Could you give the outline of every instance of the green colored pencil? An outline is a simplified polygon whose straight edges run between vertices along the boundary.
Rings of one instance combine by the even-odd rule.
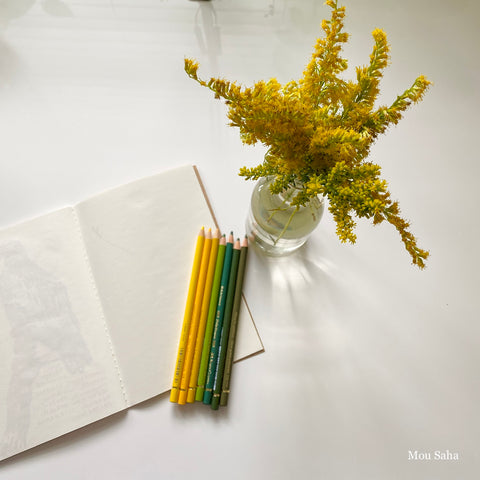
[[[223,321],[224,317],[228,283],[230,274],[233,252],[233,233],[231,233],[227,242],[219,292],[214,326],[209,357],[203,403],[208,405],[212,400],[216,369]]]
[[[196,395],[194,400],[203,401],[203,397],[205,388],[205,382],[207,374],[208,363],[216,312],[222,274],[222,270],[224,262],[226,246],[226,239],[224,234],[220,240],[218,249],[213,282],[205,331],[199,370],[198,374]]]
[[[241,250],[240,241],[237,239],[234,245],[233,250],[232,261],[229,280],[223,324],[222,328],[219,355],[216,372],[211,405],[211,409],[218,409],[219,405],[224,371],[230,327],[232,316],[236,280]]]
[[[248,241],[246,236],[242,242],[238,269],[235,288],[235,294],[233,304],[233,308],[227,347],[225,363],[220,400],[220,406],[226,406],[228,402],[228,396],[230,392],[230,382],[236,338],[240,307],[241,307],[242,291],[248,248]]]

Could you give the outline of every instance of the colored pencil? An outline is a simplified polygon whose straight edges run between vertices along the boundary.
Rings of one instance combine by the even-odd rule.
[[[179,344],[170,397],[170,402],[177,402],[179,395],[179,388],[182,375],[185,351],[187,344],[194,303],[200,268],[205,237],[204,227],[203,226],[197,238],[191,275],[189,285],[185,310]]]
[[[189,383],[193,360],[202,305],[211,249],[212,239],[211,229],[209,229],[206,236],[203,249],[200,269],[196,291],[191,323],[189,331],[184,363],[179,390],[178,403],[182,405],[186,403],[188,387]]]
[[[207,272],[201,308],[196,339],[194,347],[194,352],[190,377],[188,386],[187,399],[187,403],[193,403],[195,400],[195,396],[199,369],[202,352],[202,348],[204,340],[207,316],[209,309],[210,300],[215,269],[219,244],[219,231],[217,228],[214,234],[212,240]]]
[[[219,243],[214,276],[209,305],[207,320],[205,328],[203,345],[197,381],[197,385],[195,397],[196,401],[203,401],[203,397],[205,388],[205,383],[207,372],[213,330],[217,306],[219,292],[226,247],[226,239],[224,234]]]
[[[248,241],[246,236],[242,242],[242,243],[235,289],[235,293],[234,297],[232,315],[228,340],[225,363],[220,400],[220,406],[226,406],[228,402],[228,398],[230,391],[230,382],[236,338],[242,295],[242,291],[248,248]]]
[[[232,261],[228,286],[225,311],[224,315],[219,352],[211,404],[211,409],[218,409],[219,405],[222,386],[225,363],[228,340],[232,316],[233,304],[236,280],[238,269],[240,253],[241,249],[240,242],[237,238],[233,250]]]
[[[215,320],[209,357],[204,395],[203,400],[203,404],[210,404],[212,399],[218,356],[223,320],[224,316],[228,284],[230,274],[233,252],[233,233],[230,233],[226,247],[225,257],[223,266],[217,305]]]

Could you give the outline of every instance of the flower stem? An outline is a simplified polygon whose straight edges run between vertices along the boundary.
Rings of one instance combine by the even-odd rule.
[[[274,243],[275,246],[277,243],[283,236],[287,230],[291,223],[295,214],[298,212],[299,208],[298,204],[290,216],[283,229],[275,240]]]

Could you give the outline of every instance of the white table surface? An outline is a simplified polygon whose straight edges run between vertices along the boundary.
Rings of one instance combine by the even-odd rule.
[[[392,227],[359,222],[356,246],[339,244],[331,216],[327,213],[305,248],[293,256],[272,260],[250,251],[245,291],[266,352],[235,365],[230,406],[215,413],[202,405],[178,407],[164,395],[0,463],[0,479],[273,479],[314,478],[331,480],[480,479],[480,356],[479,287],[480,281],[478,183],[480,177],[478,147],[480,4],[475,0],[363,0],[347,0],[346,30],[353,36],[345,50],[352,76],[354,66],[368,62],[372,44],[370,33],[376,26],[385,29],[392,47],[392,63],[383,80],[381,103],[389,103],[422,73],[435,82],[422,103],[409,110],[402,122],[377,141],[370,158],[381,165],[383,173],[421,245],[432,252],[425,272],[414,267]],[[175,0],[1,0],[0,5],[0,226],[6,226],[81,200],[104,189],[181,164],[197,163],[221,227],[242,234],[252,185],[236,175],[240,166],[260,164],[265,148],[242,146],[237,131],[226,126],[225,106],[183,73],[183,56],[198,58],[203,76],[218,75],[247,84],[274,76],[283,82],[300,77],[329,9],[319,0],[221,0],[202,2]],[[457,453],[458,460],[435,460],[435,451]],[[409,460],[409,452],[431,453],[431,460]]]

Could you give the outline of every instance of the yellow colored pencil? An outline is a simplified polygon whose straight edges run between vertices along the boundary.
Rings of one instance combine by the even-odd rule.
[[[187,347],[186,347],[184,364],[180,384],[178,400],[177,402],[182,405],[186,404],[187,395],[195,348],[199,323],[205,288],[207,274],[212,243],[212,238],[211,229],[209,229],[206,236],[203,249],[199,276],[196,291],[190,328],[189,329]]]
[[[205,234],[204,227],[202,227],[198,235],[195,250],[194,258],[190,280],[180,339],[179,344],[170,398],[170,402],[177,402],[179,395],[179,388],[182,375],[185,352],[187,344],[193,309],[201,263],[202,256],[205,239]]]
[[[210,299],[217,257],[217,253],[220,239],[220,233],[217,228],[213,236],[206,279],[200,315],[192,365],[188,389],[187,396],[187,402],[191,403],[195,402],[195,398],[198,375],[199,371],[204,339],[206,323],[210,303]]]

